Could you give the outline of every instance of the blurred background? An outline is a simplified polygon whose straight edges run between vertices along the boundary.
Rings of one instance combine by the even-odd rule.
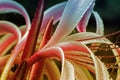
[[[120,1],[120,0],[96,0],[96,4],[94,10],[98,12],[103,20],[105,27],[105,34],[107,34],[118,31],[120,30],[120,3],[119,5]],[[37,4],[39,0],[14,0],[20,3],[25,7],[28,12],[30,16],[32,22],[32,20],[34,15],[35,9],[36,11]],[[8,16],[8,14],[0,14],[0,19],[6,19],[11,21],[19,25],[23,24],[25,23],[23,18],[21,18],[21,16],[15,13],[10,13],[9,15],[11,16]],[[47,9],[55,4],[65,1],[68,1],[66,0],[46,0],[45,7],[45,9]],[[94,31],[95,29],[95,23],[94,18],[95,17],[91,16],[89,24],[90,26],[89,28],[89,25],[87,30],[90,31]],[[112,40],[113,38],[113,42],[116,37],[116,36],[114,36],[113,36]],[[17,15],[19,17],[14,17]],[[117,38],[118,36],[117,34]]]

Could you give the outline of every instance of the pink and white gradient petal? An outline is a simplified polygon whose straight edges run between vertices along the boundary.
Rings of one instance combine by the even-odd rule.
[[[66,5],[66,2],[62,2],[62,3],[57,4],[52,7],[48,9],[44,12],[42,24],[40,30],[40,34],[42,34],[45,30],[48,22],[51,17],[55,18],[54,19],[53,24],[57,23],[60,19],[63,13],[64,9]]]
[[[81,0],[69,0],[67,3],[64,11],[60,21],[52,37],[48,43],[49,44],[46,44],[45,48],[53,45],[65,38],[68,34],[70,34],[77,25],[79,21],[80,21],[87,10],[94,2],[94,0],[83,0],[85,1]]]
[[[86,12],[82,18],[79,22],[77,26],[77,31],[80,32],[86,32],[86,30],[88,23],[90,17],[94,7],[95,3],[93,3]]]

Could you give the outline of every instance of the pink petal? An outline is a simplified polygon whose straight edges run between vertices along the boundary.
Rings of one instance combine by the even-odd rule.
[[[6,80],[8,76],[9,72],[11,68],[14,63],[15,60],[17,56],[20,52],[20,51],[24,49],[25,42],[25,38],[24,40],[21,40],[15,47],[12,52],[12,54],[7,62],[1,75],[1,79],[4,80]]]
[[[90,17],[93,9],[94,7],[94,2],[93,5],[91,5],[84,15],[80,21],[77,26],[77,30],[80,32],[86,32],[87,25]]]
[[[64,53],[62,49],[58,47],[52,47],[48,48],[44,50],[42,50],[38,52],[32,56],[31,57],[28,61],[28,65],[30,65],[30,66],[36,62],[40,61],[41,60],[46,58],[50,58],[51,57],[52,58],[53,56],[53,58],[61,60],[63,63],[64,61]]]
[[[0,54],[2,57],[5,53],[6,55],[6,53],[10,48],[11,50],[11,46],[12,48],[17,42],[16,36],[11,34],[7,34],[3,36],[0,40]],[[25,26],[24,26],[20,27],[20,29],[23,36],[25,32]]]
[[[18,39],[18,43],[20,41],[21,37],[21,33],[17,26],[15,24],[5,21],[0,21],[0,34],[11,33],[16,36],[16,38]]]
[[[48,42],[49,39],[50,39],[51,35],[52,32],[51,31],[53,30],[51,29],[53,25],[53,18],[50,19],[50,21],[48,23],[40,44],[40,46],[39,46],[38,50],[41,50],[41,48]],[[32,69],[31,69],[30,80],[36,79],[37,80],[39,79],[40,74],[42,74],[42,71],[38,69],[43,68],[44,65],[41,65],[41,64],[45,64],[45,61],[43,61],[41,62],[40,60],[39,62],[36,63],[32,66]],[[36,75],[33,74],[38,73]],[[39,74],[38,74],[39,73]]]
[[[8,34],[8,35],[3,36],[0,40],[0,56],[2,56],[6,54],[8,50],[16,44],[17,40],[15,36],[13,35]]]
[[[45,11],[44,14],[42,24],[40,31],[40,34],[42,34],[46,28],[48,22],[51,17],[55,18],[54,19],[53,24],[54,24],[59,21],[64,10],[66,3],[67,2],[64,2],[57,4],[54,6]]]
[[[0,57],[0,67],[6,66],[5,65],[6,63],[10,56],[11,55],[8,55]]]
[[[82,52],[89,53],[87,49],[80,43],[78,42],[74,42],[71,41],[67,42],[63,42],[56,45],[60,47],[65,51],[78,51]]]
[[[23,6],[16,2],[11,0],[1,0],[0,3],[0,12],[4,13],[11,12],[16,12],[22,14],[24,16],[26,23],[27,27],[26,25],[28,31],[30,28],[30,19],[27,13],[27,12]]]
[[[94,0],[83,0],[85,1],[81,0],[69,0],[67,3],[67,4],[64,11],[61,19],[59,24],[58,25],[58,26],[55,31],[52,37],[46,46],[47,47],[51,46],[55,44],[66,37],[66,36],[70,34],[77,25],[78,23],[82,18],[85,13],[94,2]]]

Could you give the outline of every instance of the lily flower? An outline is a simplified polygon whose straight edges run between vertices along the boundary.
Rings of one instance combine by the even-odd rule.
[[[1,0],[0,3],[0,12],[3,13],[14,12],[20,14],[24,17],[26,24],[22,26],[18,26],[12,22],[0,20],[0,80],[95,80],[93,79],[100,80],[112,80],[112,79],[107,68],[107,67],[103,61],[97,56],[95,54],[99,49],[99,47],[97,47],[97,49],[92,48],[92,46],[101,46],[99,45],[104,44],[113,44],[109,46],[111,48],[114,55],[115,56],[118,56],[120,52],[119,48],[114,48],[115,45],[109,40],[105,37],[111,36],[109,35],[104,35],[104,28],[102,20],[98,14],[98,13],[93,10],[95,4],[95,0],[69,0],[66,2],[64,2],[57,4],[50,8],[45,11],[44,10],[44,4],[45,4],[44,0],[39,0],[38,6],[36,10],[34,18],[32,22],[30,22],[30,18],[27,12],[23,6],[17,2],[16,1],[8,0]],[[95,17],[97,27],[96,28],[96,32],[87,32],[87,25],[92,12]],[[119,80],[119,76],[120,72],[119,67],[117,70],[117,79]],[[119,57],[116,57],[116,62],[120,61]],[[75,33],[71,33],[75,30],[76,27],[77,31]],[[118,34],[120,32],[117,32],[110,35]],[[53,25],[57,27],[54,29]],[[120,66],[119,62],[118,67]],[[91,45],[91,47],[88,46]]]

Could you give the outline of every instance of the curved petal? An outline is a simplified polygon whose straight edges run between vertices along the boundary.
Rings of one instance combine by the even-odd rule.
[[[31,25],[30,20],[30,19],[27,12],[24,7],[20,4],[14,1],[10,0],[5,0],[3,1],[4,0],[0,1],[0,12],[2,13],[15,12],[19,13],[19,14],[23,15],[24,19],[25,17],[26,25],[26,32],[21,40],[21,41],[25,39],[27,36],[30,29],[30,25],[31,27],[30,23]]]
[[[97,43],[95,42],[99,43],[112,44],[114,45],[109,46],[112,48],[115,46],[113,43],[103,36],[101,38],[101,35],[95,33],[89,32],[83,32],[81,33],[77,33],[69,36],[64,39],[63,41],[78,41],[79,43],[79,40],[82,44],[86,44]],[[119,51],[118,53],[117,49],[112,49],[112,50],[114,54],[115,55],[119,55]],[[119,61],[118,57],[117,60]],[[120,65],[120,64],[119,63],[119,65]]]
[[[92,4],[94,5],[91,5],[84,15],[80,21],[77,26],[77,30],[80,32],[86,32],[86,28],[90,17],[94,7],[95,3]]]
[[[91,64],[84,62],[80,61],[82,62],[74,60],[72,61],[73,60],[69,60],[73,62],[86,68],[94,74],[95,74],[95,71],[94,66],[95,65]]]
[[[8,35],[4,35],[0,40],[0,56],[2,56],[6,54],[8,50],[9,51],[17,42],[17,40],[15,36],[10,34],[6,34]]]
[[[51,30],[53,23],[53,18],[51,18],[47,25],[46,29],[42,38],[40,42],[40,45],[37,51],[39,51],[47,42],[50,38],[51,36],[51,32],[52,28]],[[36,63],[32,66],[32,67],[30,75],[30,79],[28,80],[35,80],[33,79],[38,80],[41,73],[42,73],[41,70],[38,69],[40,68],[44,65],[41,65],[41,61]],[[42,64],[45,64],[45,61],[43,61]],[[23,54],[23,57],[26,57],[24,55],[27,53]],[[39,73],[35,75],[34,76],[35,73]],[[27,46],[29,46],[28,44]]]
[[[6,80],[8,75],[8,71],[9,72],[12,65],[14,61],[14,60],[21,49],[22,48],[23,48],[22,44],[23,46],[25,42],[25,40],[29,32],[30,26],[30,20],[28,15],[26,11],[23,6],[16,2],[11,0],[6,0],[2,1],[4,0],[0,1],[0,11],[4,12],[8,11],[6,12],[12,12],[10,11],[15,12],[17,12],[23,15],[25,19],[26,23],[26,28],[27,26],[26,31],[26,32],[22,38],[23,39],[20,39],[19,43],[17,45],[14,50],[12,55],[9,59],[1,75],[1,79],[4,80]]]
[[[97,57],[95,57],[94,53],[91,52],[91,56],[94,62],[96,74],[96,80],[110,80],[110,77],[106,67],[105,66]]]
[[[92,65],[93,64],[93,60],[90,58],[90,53],[88,56],[87,53],[82,52],[78,51],[80,52],[74,51],[68,51],[66,52],[65,53],[65,57],[68,61],[69,60],[73,62],[76,62],[77,64],[82,63],[84,63]]]
[[[74,69],[73,65],[69,62],[65,60],[65,62],[63,68],[63,73],[61,73],[61,75],[60,80],[75,80]]]
[[[95,17],[97,28],[96,33],[101,34],[99,35],[104,35],[104,27],[103,22],[98,13],[94,11],[93,12],[93,13]]]
[[[18,44],[21,38],[21,33],[18,27],[14,24],[10,22],[6,21],[0,21],[0,34],[10,33],[14,34],[17,38],[18,40]]]
[[[47,76],[48,77],[48,80],[59,80],[60,79],[60,73],[58,68],[56,64],[54,61],[50,60],[47,59],[46,63],[45,63],[45,68],[47,69],[45,70],[46,72],[45,73]],[[44,70],[43,73],[44,73]],[[47,74],[46,73],[47,73]]]
[[[6,66],[5,65],[6,63],[10,56],[11,55],[8,55],[0,57],[0,67]]]
[[[61,41],[84,41],[87,40],[85,41],[92,39],[90,40],[94,40],[92,38],[96,39],[102,35],[100,35],[95,33],[89,32],[81,32],[83,33],[79,33],[73,34],[69,36],[68,36],[64,39]],[[102,37],[102,39],[103,39],[103,38]],[[102,40],[101,39],[101,41],[102,41]]]
[[[65,66],[64,65],[64,53],[62,49],[60,47],[54,46],[55,47],[51,47],[44,50],[42,50],[38,52],[32,56],[31,57],[28,61],[28,66],[30,66],[36,62],[37,62],[43,59],[48,58],[55,58],[61,60],[62,64],[62,66]],[[61,74],[62,72],[63,74],[63,67],[62,68]]]
[[[32,56],[30,58],[28,61],[28,65],[30,65],[34,64],[34,63],[39,61],[39,60],[51,57],[58,59],[62,61],[63,64],[64,60],[64,54],[63,50],[59,47],[55,46],[57,47],[54,46],[54,47],[47,48],[44,50],[39,51]]]
[[[6,52],[12,48],[17,42],[16,36],[15,36],[11,34],[8,34],[4,35],[2,38],[1,36],[0,43],[0,56],[4,56],[2,55],[6,54]],[[25,26],[21,26],[19,27],[22,35],[24,35],[25,31]],[[11,27],[10,26],[10,28],[11,28]],[[23,47],[23,46],[22,45],[22,47]],[[19,50],[20,50],[20,49],[19,48]],[[19,51],[18,50],[18,52],[19,52]]]
[[[11,33],[14,35],[10,36],[12,35],[7,36],[9,35],[3,37],[0,41],[0,48],[1,46],[0,51],[1,53],[0,54],[4,54],[2,53],[4,49],[5,50],[6,49],[7,51],[7,47],[6,46],[8,46],[8,47],[11,46],[17,42],[14,41],[18,40],[18,44],[21,40],[21,37],[22,35],[18,27],[14,24],[10,22],[6,21],[0,21],[0,34]],[[9,45],[10,44],[12,45]]]
[[[46,28],[48,22],[51,17],[55,18],[54,19],[53,24],[54,24],[59,21],[61,17],[65,7],[66,3],[67,2],[63,2],[58,4],[57,4],[54,6],[45,11],[43,17],[42,25],[40,30],[40,34],[43,33]]]
[[[1,78],[2,80],[6,80],[8,76],[10,70],[17,56],[20,52],[23,48],[24,50],[25,43],[26,42],[22,40],[19,44],[17,44],[12,52],[12,54],[8,60],[6,64],[2,73]]]
[[[93,80],[93,79],[90,73],[87,68],[84,68],[84,67],[74,63],[73,65],[75,69],[75,72],[76,80]]]
[[[30,28],[30,20],[28,15],[27,12],[23,6],[16,2],[11,0],[1,0],[0,3],[0,12],[2,13],[11,12],[15,12],[19,13],[23,15],[25,19],[27,27],[27,30],[31,29]]]
[[[91,58],[92,58],[94,63],[95,69],[96,80],[113,80],[111,79],[110,78],[109,73],[106,67],[103,62],[100,61],[88,47],[84,45],[88,50],[90,52]]]
[[[79,42],[70,41],[66,42],[62,42],[56,45],[60,47],[65,51],[78,51],[82,52],[89,53],[88,50]]]
[[[12,54],[8,60],[1,75],[1,79],[4,80],[6,80],[8,77],[9,72],[17,56],[20,52],[23,48],[24,50],[25,40],[26,39],[22,40],[21,39],[20,43],[17,44],[12,52]]]
[[[67,3],[67,4],[64,11],[61,19],[59,24],[58,25],[58,26],[55,31],[52,37],[46,46],[47,47],[53,45],[58,42],[64,38],[66,37],[64,36],[66,36],[72,32],[75,27],[76,27],[78,23],[81,19],[87,10],[92,4],[93,2],[94,4],[94,0],[69,0]]]

